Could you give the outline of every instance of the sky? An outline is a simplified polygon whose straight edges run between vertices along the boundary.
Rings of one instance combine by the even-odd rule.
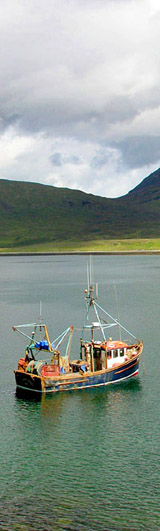
[[[75,189],[105,197],[118,197],[125,194],[160,166],[160,0],[0,0],[0,179],[35,182],[60,187]]]

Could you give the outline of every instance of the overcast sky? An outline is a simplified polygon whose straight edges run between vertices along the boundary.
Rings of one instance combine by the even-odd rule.
[[[0,178],[36,182],[77,189],[108,197],[117,197],[126,193],[133,188],[145,177],[160,166],[160,0],[0,0]]]

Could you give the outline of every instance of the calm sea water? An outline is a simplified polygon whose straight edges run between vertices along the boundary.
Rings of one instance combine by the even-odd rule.
[[[86,286],[86,256],[38,257],[0,257],[0,303],[1,309],[0,332],[1,339],[0,346],[1,371],[0,375],[1,397],[0,420],[0,450],[1,456],[0,477],[0,530],[93,530],[97,531],[114,530],[160,530],[160,443],[159,434],[160,326],[160,256],[94,256],[94,277],[99,283],[99,303],[115,316],[118,315],[121,322],[138,337],[144,340],[144,351],[139,377],[133,381],[117,386],[64,393],[48,397],[43,397],[41,401],[21,399],[16,396],[13,370],[17,367],[17,359],[24,353],[25,341],[12,332],[12,325],[36,320],[39,314],[39,304],[42,300],[43,317],[53,338],[71,323],[78,327],[83,324],[84,308],[83,290]],[[77,357],[79,346],[76,338],[72,357]]]

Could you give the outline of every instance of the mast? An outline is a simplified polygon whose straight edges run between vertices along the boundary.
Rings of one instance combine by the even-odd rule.
[[[103,336],[103,338],[106,342],[106,337],[104,332],[104,328],[101,322],[97,307],[96,306],[95,301],[98,297],[98,285],[96,282],[94,287],[93,277],[92,258],[90,254],[90,264],[87,263],[87,281],[88,287],[84,291],[86,295],[85,299],[86,299],[87,304],[87,308],[84,325],[83,324],[82,339],[84,330],[87,326],[87,324],[89,313],[90,308],[93,307],[99,326],[100,329]],[[93,322],[91,326],[90,325],[91,331],[91,340],[94,341],[94,329],[95,327]]]
[[[68,364],[69,362],[71,347],[72,340],[74,328],[72,324],[70,327],[70,332],[68,341],[66,349],[66,356],[68,359]]]
[[[81,341],[83,341],[84,331],[86,329],[90,329],[91,333],[91,341],[94,341],[94,328],[100,329],[103,337],[104,341],[107,341],[105,333],[105,329],[108,329],[117,326],[119,327],[119,335],[121,341],[121,330],[125,331],[128,334],[133,338],[136,339],[136,336],[134,335],[126,328],[119,322],[119,314],[117,319],[111,315],[99,305],[96,299],[98,298],[98,284],[93,282],[93,277],[91,257],[90,255],[90,264],[87,264],[87,281],[88,287],[84,290],[85,294],[86,306],[86,313],[82,331]],[[93,308],[97,319],[97,323],[88,324],[89,314],[90,308]],[[100,318],[99,310],[105,314],[109,318],[109,322],[104,319]],[[94,294],[95,291],[95,296]],[[117,299],[117,294],[116,297]]]

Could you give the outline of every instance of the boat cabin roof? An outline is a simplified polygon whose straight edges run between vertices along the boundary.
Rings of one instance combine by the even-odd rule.
[[[124,348],[128,346],[127,343],[120,341],[107,341],[107,348],[109,349],[113,349]]]
[[[115,349],[126,348],[128,346],[126,342],[115,340],[111,340],[107,341],[102,341],[104,342],[98,341],[93,341],[93,344],[95,348],[104,349],[108,348],[106,349],[110,350]],[[90,346],[92,342],[89,341],[88,343],[87,341],[82,343],[82,346]]]

